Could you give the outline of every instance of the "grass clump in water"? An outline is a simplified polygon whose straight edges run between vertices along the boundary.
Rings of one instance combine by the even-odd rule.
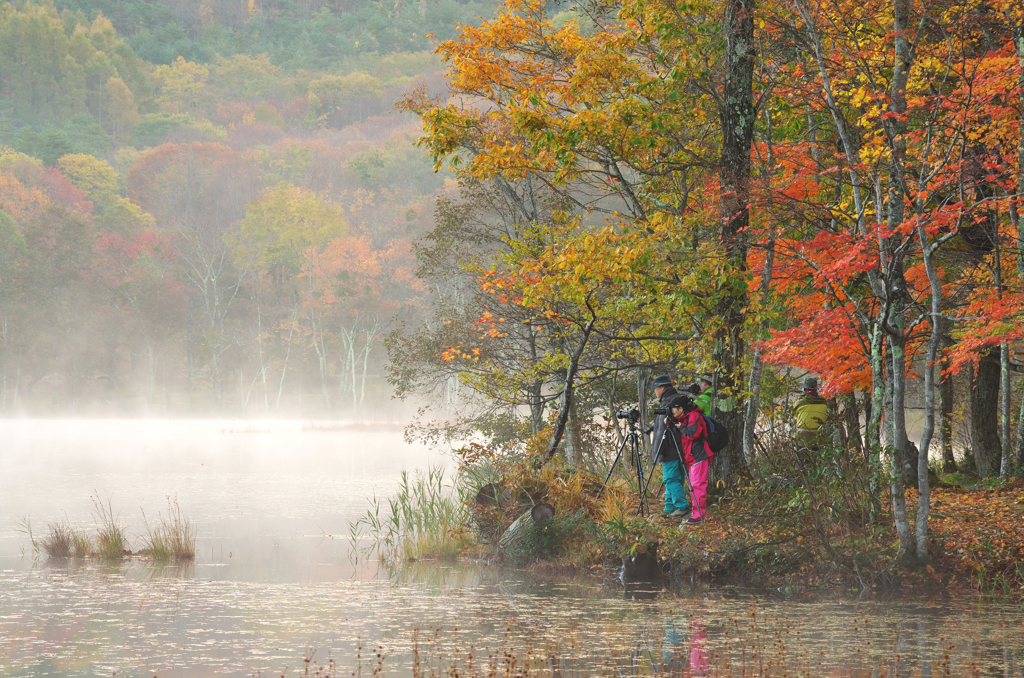
[[[157,561],[184,560],[194,560],[195,554],[197,527],[182,511],[176,498],[172,499],[168,496],[168,513],[166,517],[158,515],[156,525],[150,525],[143,514],[146,530],[143,549],[139,551]]]
[[[426,474],[402,472],[397,495],[387,501],[386,507],[375,498],[371,500],[372,506],[364,516],[349,525],[354,542],[366,527],[374,542],[369,551],[376,551],[382,560],[433,558],[441,560],[453,560],[465,551],[470,540],[466,507],[466,490],[456,483],[445,485],[443,467],[436,466],[429,469]]]
[[[95,515],[99,524],[97,531],[95,555],[100,558],[108,560],[118,560],[131,553],[128,539],[125,529],[113,512],[110,499],[105,506],[96,496],[92,497],[95,510]]]
[[[40,542],[42,550],[48,557],[56,559],[72,557],[81,558],[90,555],[91,549],[91,539],[83,532],[73,527],[66,518],[60,521],[48,524],[48,533]]]

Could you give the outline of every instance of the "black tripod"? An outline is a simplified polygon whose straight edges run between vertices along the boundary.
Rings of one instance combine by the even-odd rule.
[[[647,501],[647,490],[649,478],[646,483],[642,460],[641,432],[638,425],[640,413],[636,408],[626,412],[617,412],[616,417],[620,419],[627,419],[628,425],[628,433],[620,445],[600,490],[597,496],[600,497],[606,487],[612,473],[624,450],[629,445],[629,463],[635,468],[640,495],[638,507],[638,515],[649,516],[650,510]]]

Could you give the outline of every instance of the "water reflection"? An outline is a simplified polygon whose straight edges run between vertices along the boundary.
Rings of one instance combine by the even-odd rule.
[[[934,607],[874,604],[802,603],[728,598],[706,591],[689,599],[663,594],[651,601],[623,601],[617,592],[581,581],[532,581],[519,573],[418,563],[395,582],[346,579],[328,583],[261,582],[208,578],[205,565],[160,566],[132,560],[119,566],[69,562],[4,573],[0,606],[0,672],[4,675],[131,675],[292,674],[308,647],[352,670],[358,650],[380,643],[387,650],[386,675],[411,675],[414,663],[414,642],[419,638],[419,654],[440,667],[453,658],[508,652],[521,654],[523,665],[558,668],[564,675],[833,675],[984,675],[1019,676],[1024,614],[1019,607],[952,603]]]

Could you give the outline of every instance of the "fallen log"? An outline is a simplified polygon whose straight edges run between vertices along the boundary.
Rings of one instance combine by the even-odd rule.
[[[511,524],[502,535],[498,543],[498,552],[504,552],[512,546],[522,540],[528,529],[535,525],[542,527],[548,524],[555,515],[555,510],[553,506],[545,502],[536,504],[528,511],[524,513]]]

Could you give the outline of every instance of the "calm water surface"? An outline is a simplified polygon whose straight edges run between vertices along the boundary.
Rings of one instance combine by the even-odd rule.
[[[687,675],[722,672],[747,675],[756,662],[785,660],[789,674],[820,675],[890,674],[1020,676],[1024,652],[1024,612],[1018,606],[980,602],[892,603],[840,600],[804,603],[704,589],[682,595],[663,593],[653,600],[625,600],[618,590],[592,582],[538,580],[516,572],[417,564],[392,577],[352,553],[347,523],[367,510],[367,498],[393,494],[401,472],[446,463],[439,453],[404,444],[399,430],[328,429],[297,422],[36,421],[0,421],[0,676],[204,676],[297,675],[311,647],[318,662],[331,658],[351,670],[377,646],[384,647],[386,675],[410,675],[414,639],[422,640],[421,658],[451,661],[472,647],[478,657],[502,648],[549,658],[536,665],[579,675],[648,673],[664,666]],[[152,521],[173,496],[199,529],[196,563],[178,567],[131,561],[116,566],[87,562],[50,563],[33,557],[22,519],[29,517],[38,537],[48,522],[63,518],[90,530],[95,524],[93,496],[110,502],[139,544],[144,514]]]

